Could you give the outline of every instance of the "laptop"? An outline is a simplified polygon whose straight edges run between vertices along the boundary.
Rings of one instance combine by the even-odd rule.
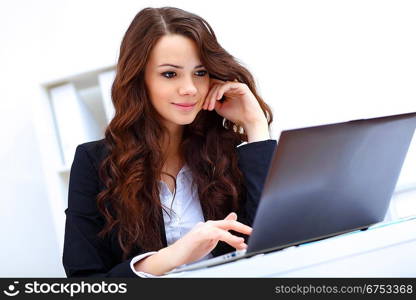
[[[364,230],[374,224],[384,220],[387,210],[416,127],[416,112],[368,119],[282,131],[271,160],[260,200],[247,244],[247,249],[237,251],[202,261],[180,266],[166,274],[192,270],[213,266],[306,243],[357,230]]]

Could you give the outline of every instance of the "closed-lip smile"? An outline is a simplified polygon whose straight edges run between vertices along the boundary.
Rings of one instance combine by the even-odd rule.
[[[173,104],[185,107],[190,107],[195,105],[197,103],[173,103]]]
[[[196,106],[197,102],[193,103],[172,103],[176,109],[185,112],[189,112],[194,111],[194,109]]]

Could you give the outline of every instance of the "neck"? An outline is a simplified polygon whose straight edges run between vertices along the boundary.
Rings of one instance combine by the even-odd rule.
[[[175,126],[174,128],[170,127],[168,131],[169,137],[165,137],[163,144],[163,148],[165,151],[165,157],[166,155],[168,161],[171,160],[175,160],[181,158],[181,152],[180,145],[182,140],[183,132],[183,126]]]

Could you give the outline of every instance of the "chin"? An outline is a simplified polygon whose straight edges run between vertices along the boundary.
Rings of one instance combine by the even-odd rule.
[[[195,120],[196,116],[192,116],[194,117],[182,118],[181,120],[177,120],[176,124],[177,123],[179,125],[186,125],[190,124]]]

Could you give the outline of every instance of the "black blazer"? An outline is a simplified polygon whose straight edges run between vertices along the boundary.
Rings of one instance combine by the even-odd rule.
[[[111,232],[106,239],[99,239],[96,234],[101,231],[105,223],[104,217],[99,213],[95,199],[97,194],[105,188],[98,176],[98,167],[105,155],[104,139],[82,144],[77,147],[70,173],[68,200],[68,207],[65,211],[66,219],[63,258],[63,266],[68,277],[138,277],[129,266],[133,257],[145,252],[137,247],[133,249],[127,260],[122,261],[122,251],[118,244],[116,232]],[[276,140],[268,140],[245,144],[236,148],[238,156],[238,165],[244,176],[246,189],[246,193],[241,200],[244,204],[238,212],[238,221],[251,226],[258,204],[270,161],[276,145]],[[220,241],[215,249],[211,253],[216,256],[236,250],[224,242]],[[161,223],[162,237],[165,247],[167,246],[163,222]]]

